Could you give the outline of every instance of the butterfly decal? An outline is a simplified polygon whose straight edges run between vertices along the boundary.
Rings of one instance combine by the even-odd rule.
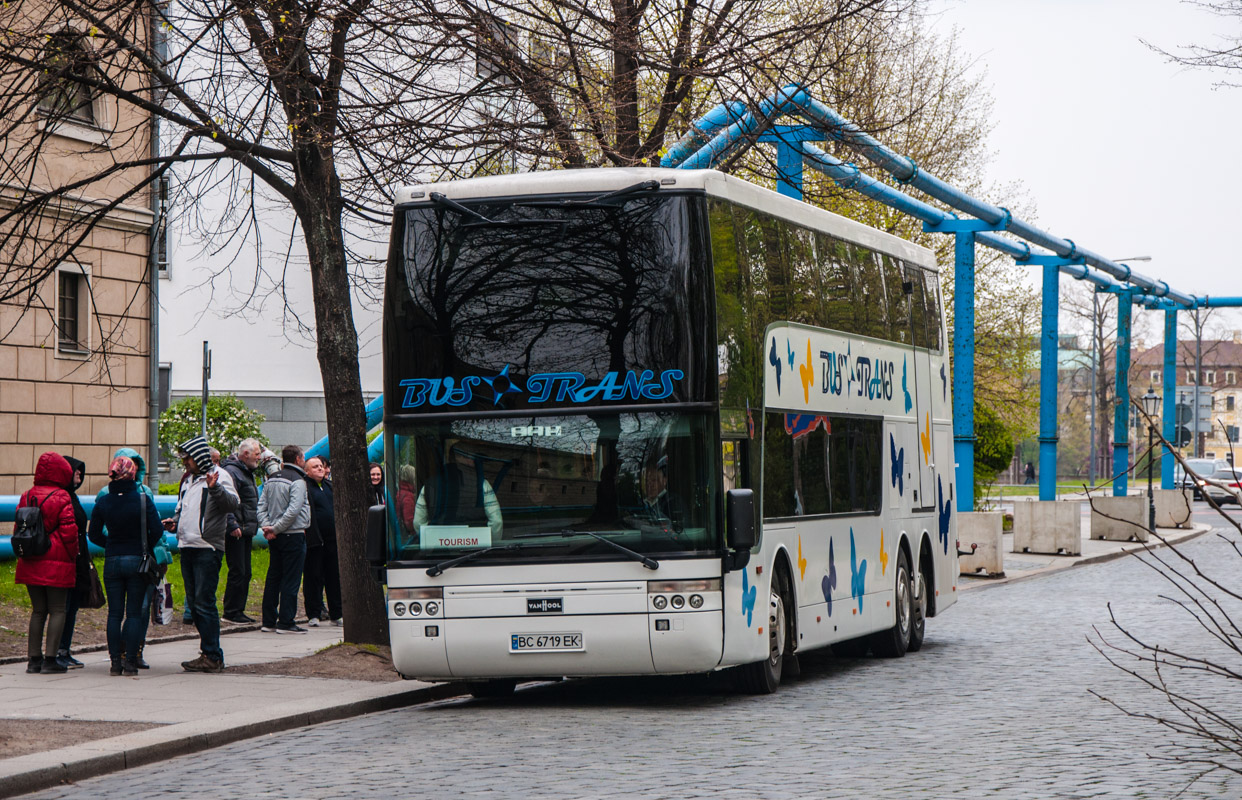
[[[798,539],[798,554],[797,561],[801,576],[801,580],[805,580],[805,574],[808,562],[803,555],[801,538],[799,534]]]
[[[796,355],[788,339],[786,340],[787,351],[787,359],[791,372],[796,364]]]
[[[911,409],[913,404],[912,399],[907,387],[907,362],[903,357],[902,387],[904,398],[904,403],[905,413],[908,413]],[[779,390],[779,377],[778,379],[778,392]]]
[[[937,487],[938,499],[937,503],[939,536],[945,554],[947,555],[949,540],[949,529],[953,491],[952,484],[950,487],[949,496],[946,502],[940,476],[937,476]]]
[[[780,393],[782,364],[781,360],[777,352],[775,336],[772,340],[769,356],[769,363],[775,367],[776,382],[778,394]]]
[[[857,563],[854,533],[851,526],[850,531],[850,559],[851,581],[851,595],[857,598],[859,614],[863,608],[863,596],[865,592],[865,583],[867,563],[866,558]]]
[[[748,571],[744,569],[743,572],[742,604],[742,613],[746,614],[748,627],[751,627],[752,623],[757,594],[757,586],[750,586],[747,575]]]
[[[947,384],[946,369],[944,364],[942,364],[940,370],[940,376],[942,380],[942,393],[943,397],[947,402]]]
[[[931,445],[930,436],[930,416],[928,412],[926,416],[924,430],[920,431],[919,436],[925,464],[929,463]]]
[[[811,362],[812,354],[810,342],[808,338],[807,347],[807,363],[798,365],[799,373],[804,394],[804,402],[809,403],[809,389],[814,380],[814,367]]]
[[[898,450],[895,444],[895,439],[890,431],[891,475],[891,481],[894,488],[898,488],[899,496],[904,496],[904,446]]]
[[[832,611],[832,594],[838,583],[835,562],[833,540],[830,537],[830,546],[828,560],[828,573],[822,578],[821,587],[823,595],[827,604],[827,614],[831,617]]]
[[[886,574],[886,570],[889,559],[885,546],[883,529],[881,527],[880,536],[880,546],[879,557],[882,568],[882,575]]]

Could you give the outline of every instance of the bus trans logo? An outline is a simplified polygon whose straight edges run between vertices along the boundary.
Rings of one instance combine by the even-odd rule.
[[[664,400],[672,395],[677,381],[684,379],[685,373],[680,369],[663,370],[658,377],[653,370],[609,372],[599,382],[589,383],[583,374],[576,372],[553,372],[537,373],[527,378],[525,388],[509,376],[509,366],[493,376],[466,376],[458,383],[452,376],[441,379],[414,378],[400,381],[398,385],[405,389],[401,404],[404,409],[420,408],[424,405],[458,407],[468,405],[478,391],[491,395],[495,406],[508,394],[526,394],[528,404],[550,403],[579,404],[600,400]]]

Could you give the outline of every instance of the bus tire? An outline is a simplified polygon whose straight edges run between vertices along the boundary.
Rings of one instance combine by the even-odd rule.
[[[914,615],[907,652],[918,652],[922,647],[924,640],[927,612],[929,605],[929,594],[932,590],[932,577],[929,573],[927,559],[923,559],[921,567],[921,590],[913,604]]]
[[[768,612],[769,655],[767,659],[738,667],[736,675],[738,684],[742,691],[751,694],[772,694],[778,689],[782,677],[783,663],[787,648],[788,626],[784,570],[777,570],[771,587]]]
[[[894,625],[889,629],[872,634],[871,646],[874,653],[878,656],[888,658],[898,658],[904,656],[909,646],[914,615],[913,586],[908,556],[903,548],[899,551],[895,575],[895,591],[896,617]]]
[[[486,699],[501,698],[511,696],[514,692],[517,681],[513,679],[495,679],[493,680],[467,682],[467,687],[470,694],[475,698]]]

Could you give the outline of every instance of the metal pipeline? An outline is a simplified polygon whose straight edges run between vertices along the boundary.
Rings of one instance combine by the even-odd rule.
[[[383,397],[381,393],[366,405],[365,410],[366,419],[365,424],[365,430],[370,431],[383,420]],[[325,436],[305,451],[305,458],[317,456],[329,457],[329,437]]]
[[[661,161],[661,166],[671,168],[679,166],[684,160],[697,151],[724,127],[744,117],[747,112],[747,104],[738,100],[731,100],[714,107],[691,125],[690,129],[677,142],[670,146]]]

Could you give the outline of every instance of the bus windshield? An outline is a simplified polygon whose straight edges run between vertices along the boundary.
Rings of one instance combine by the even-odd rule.
[[[709,414],[655,409],[648,412],[531,415],[404,423],[395,427],[393,439],[397,476],[390,547],[395,560],[446,560],[478,549],[497,548],[478,563],[525,558],[618,558],[616,550],[599,540],[601,536],[643,555],[707,555],[719,552],[712,520],[715,490],[710,479]],[[538,543],[538,549],[503,547],[523,543]]]

